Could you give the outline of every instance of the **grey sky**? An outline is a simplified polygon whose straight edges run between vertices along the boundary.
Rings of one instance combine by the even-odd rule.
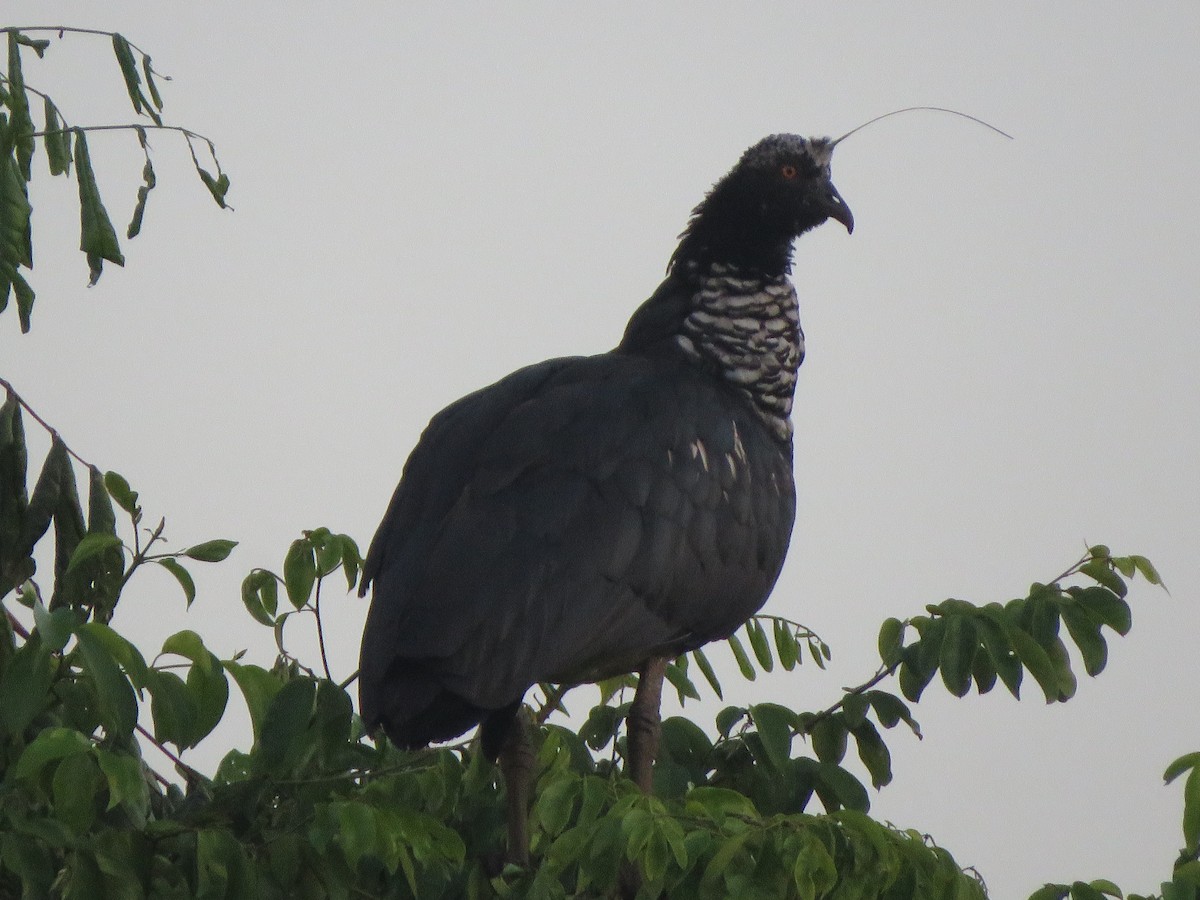
[[[4,24],[64,24],[122,30],[176,80],[165,87],[167,117],[213,137],[233,181],[231,214],[213,208],[174,135],[153,138],[160,185],[151,197],[144,236],[124,246],[129,263],[86,291],[70,183],[37,182],[34,334],[21,338],[13,315],[0,322],[0,370],[84,457],[124,473],[179,545],[219,535],[243,542],[230,564],[199,573],[201,597],[186,617],[169,577],[149,575],[116,620],[154,646],[179,627],[195,627],[222,656],[246,645],[260,662],[271,650],[241,609],[236,585],[252,566],[276,568],[297,530],[325,524],[367,543],[425,420],[449,401],[530,361],[613,347],[629,314],[656,286],[690,209],[747,145],[773,131],[838,134],[881,112],[918,103],[955,106],[1015,134],[1012,143],[962,120],[925,113],[893,118],[850,138],[833,159],[835,181],[857,217],[854,236],[825,227],[798,242],[795,272],[808,348],[795,403],[799,513],[790,559],[767,610],[804,620],[834,646],[834,665],[736,688],[735,703],[770,699],[816,709],[874,671],[877,624],[948,597],[1002,601],[1061,571],[1092,541],[1153,558],[1174,594],[1136,587],[1132,636],[1110,641],[1110,668],[1066,706],[1045,707],[1032,683],[1020,705],[1001,693],[955,701],[934,684],[916,711],[926,739],[889,733],[896,782],[872,799],[874,814],[928,833],[984,874],[996,898],[1022,897],[1045,881],[1108,877],[1137,892],[1155,890],[1179,847],[1180,786],[1161,787],[1160,772],[1174,756],[1200,748],[1197,673],[1200,390],[1195,144],[1200,135],[1200,5],[1188,4],[709,4],[363,4],[331,14],[314,4],[109,4],[8,1]],[[71,36],[26,70],[28,83],[52,92],[75,124],[130,120],[107,43]],[[108,134],[91,142],[107,206],[118,222],[128,218],[141,167],[132,137]],[[353,671],[365,603],[332,601],[335,674]],[[250,737],[244,726],[222,731],[193,760],[204,767]]]

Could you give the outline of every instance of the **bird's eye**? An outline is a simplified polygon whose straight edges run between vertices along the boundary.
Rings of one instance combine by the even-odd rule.
[[[785,164],[781,166],[780,172],[783,178],[790,180],[796,178],[798,172],[797,167],[791,164]]]

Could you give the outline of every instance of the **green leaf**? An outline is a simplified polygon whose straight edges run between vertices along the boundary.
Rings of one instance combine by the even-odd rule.
[[[222,208],[227,208],[225,198],[231,182],[226,174],[221,174],[215,178],[208,172],[197,165],[197,173],[217,203]]]
[[[975,623],[984,647],[999,676],[1014,698],[1020,699],[1020,688],[1023,678],[1023,669],[1020,660],[1013,649],[1005,631],[1009,626],[1007,614],[999,604],[989,604],[981,609],[982,616]]]
[[[365,803],[353,802],[340,802],[332,805],[336,810],[338,826],[337,840],[351,868],[356,868],[363,857],[377,853],[379,839],[376,814],[374,809]]]
[[[790,627],[780,619],[773,619],[773,634],[776,650],[781,664],[786,671],[793,671],[799,660],[799,647],[795,636]]]
[[[31,574],[34,564],[23,542],[26,512],[29,504],[26,485],[28,458],[20,404],[15,395],[7,391],[5,401],[0,407],[0,596],[4,595]]]
[[[89,564],[80,574],[84,581],[82,592],[95,617],[105,623],[112,617],[125,579],[125,554],[121,552],[120,538],[116,535],[116,516],[101,470],[93,466],[88,466],[88,533],[82,541],[86,542],[93,535],[105,535],[108,540],[116,540],[116,544],[98,553],[93,563]]]
[[[1075,600],[1077,605],[1098,621],[1108,626],[1122,636],[1126,635],[1132,627],[1132,614],[1128,603],[1106,588],[1099,587],[1069,589],[1069,593]]]
[[[22,275],[13,270],[11,280],[12,287],[17,299],[19,320],[22,333],[29,333],[31,326],[31,311],[35,296],[35,292]],[[4,305],[0,303],[0,310]]]
[[[719,699],[723,699],[723,695],[720,683],[710,662],[701,649],[696,649],[691,654],[711,688]]]
[[[75,547],[65,571],[67,573],[75,571],[82,565],[98,557],[106,551],[119,548],[123,546],[121,539],[115,534],[100,532],[93,532],[85,535]]]
[[[116,471],[107,471],[104,476],[104,484],[113,500],[127,513],[136,517],[140,515],[140,508],[138,504],[138,492],[132,490],[127,480]]]
[[[814,834],[802,834],[801,845],[795,855],[791,870],[792,879],[801,900],[813,900],[828,896],[828,891],[838,883],[838,868],[828,849]]]
[[[880,734],[870,722],[863,722],[852,730],[856,743],[858,756],[871,775],[873,786],[878,789],[890,783],[892,779],[891,760],[890,753]]]
[[[1042,588],[1028,599],[1029,633],[1042,647],[1049,647],[1059,635],[1059,606],[1061,594],[1056,590],[1049,588]]]
[[[946,617],[946,629],[941,648],[940,665],[942,678],[947,690],[955,696],[962,697],[969,691],[972,678],[972,668],[979,641],[973,622],[967,615],[956,614]]]
[[[143,73],[147,87],[150,93],[150,97],[156,109],[161,110],[163,107],[163,103],[154,80],[154,72],[151,63],[151,57],[148,55],[143,55],[142,60],[142,67]]]
[[[619,723],[620,715],[617,708],[606,704],[602,704],[592,708],[584,724],[579,731],[579,735],[593,750],[599,750],[608,744],[615,736]]]
[[[758,618],[751,618],[746,624],[747,636],[758,663],[765,672],[771,672],[774,666],[774,662],[766,632]]]
[[[879,690],[871,690],[864,695],[873,708],[881,724],[886,728],[891,728],[903,720],[918,738],[923,737],[918,724],[912,716],[908,707],[902,700],[891,693]]]
[[[262,569],[254,569],[242,582],[241,595],[244,606],[254,619],[264,625],[271,626],[275,624],[278,605],[278,579],[273,573]]]
[[[791,752],[791,745],[795,720],[795,713],[783,706],[771,703],[752,704],[747,710],[757,730],[771,764],[780,772],[785,771]]]
[[[1089,886],[1103,893],[1120,899],[1124,896],[1120,888],[1114,883],[1106,879],[1097,879],[1090,882]]]
[[[64,757],[56,768],[52,781],[53,813],[56,818],[77,834],[86,832],[95,821],[98,811],[97,802],[103,783],[102,775],[90,753],[78,753]]]
[[[723,708],[716,716],[714,720],[720,734],[725,737],[729,737],[733,727],[747,717],[749,711],[744,708],[731,706]]]
[[[5,868],[15,874],[20,880],[23,887],[21,894],[23,900],[37,900],[51,896],[51,884],[56,875],[58,867],[51,859],[51,855],[41,843],[30,840],[29,836],[15,832],[0,833],[0,856],[3,860]]]
[[[1136,555],[1129,556],[1139,572],[1147,582],[1153,585],[1163,585],[1162,578],[1153,564],[1146,556]]]
[[[684,704],[685,698],[700,699],[700,695],[695,686],[680,666],[674,663],[669,663],[665,671],[665,677],[676,690],[680,704]]]
[[[1107,644],[1101,632],[1101,625],[1074,604],[1069,602],[1062,607],[1062,618],[1072,639],[1079,649],[1083,659],[1085,671],[1091,676],[1096,676],[1104,669],[1107,661]]]
[[[18,760],[13,772],[16,778],[36,778],[47,764],[74,754],[90,752],[92,745],[85,735],[75,729],[62,727],[50,727],[40,732],[34,740],[26,746]]]
[[[924,690],[932,679],[934,673],[930,671],[926,672],[921,670],[920,667],[906,658],[899,670],[899,682],[903,695],[911,702],[918,702]]]
[[[334,537],[340,543],[342,550],[342,568],[347,581],[347,590],[352,590],[355,586],[364,563],[357,544],[349,535],[339,534]]]
[[[831,763],[840,763],[844,757],[847,748],[848,734],[844,719],[840,714],[835,714],[820,719],[810,731],[813,749],[819,761]]]
[[[196,596],[196,589],[194,581],[188,570],[172,557],[164,557],[152,560],[166,570],[177,580],[185,594],[186,607],[190,607]]]
[[[236,541],[221,539],[214,539],[190,547],[183,551],[181,555],[201,562],[220,562],[227,558],[237,545]]]
[[[29,40],[15,31],[8,31],[8,98],[9,124],[5,147],[11,146],[23,180],[27,183],[31,177],[31,160],[34,149],[34,126],[29,109],[19,50],[19,46]]]
[[[1124,581],[1117,572],[1104,561],[1095,559],[1079,567],[1080,573],[1087,576],[1102,586],[1112,591],[1119,597],[1124,597],[1127,591],[1127,587]]]
[[[1182,756],[1173,761],[1165,771],[1163,776],[1165,784],[1169,784],[1184,772],[1200,766],[1200,752],[1193,752]]]
[[[750,662],[745,650],[736,634],[727,637],[727,642],[734,656],[742,676],[747,680],[752,681],[756,680],[756,674],[755,670]]]
[[[307,734],[315,713],[316,682],[307,678],[298,678],[285,683],[271,700],[262,723],[260,738],[260,749],[255,759],[256,773],[287,777],[289,773],[295,771],[315,750],[311,737]]]
[[[866,789],[852,774],[840,766],[823,762],[818,764],[819,779],[816,786],[816,791],[827,811],[832,812],[839,808],[845,808],[865,813],[869,811],[870,802]]]
[[[1070,897],[1074,900],[1104,900],[1103,894],[1091,885],[1080,881],[1076,881],[1071,885],[1070,892]]]
[[[1193,853],[1200,848],[1200,767],[1194,767],[1187,778],[1184,789],[1184,808],[1182,824],[1186,848],[1189,853]]]
[[[143,113],[143,99],[140,88],[140,79],[133,53],[127,40],[121,34],[112,34],[112,41],[113,49],[126,84],[128,94],[135,113]]]
[[[29,47],[34,50],[38,57],[42,58],[46,49],[50,46],[50,41],[47,39],[35,39],[18,31],[15,32],[17,41],[20,45]]]
[[[140,232],[143,222],[146,205],[150,191],[156,187],[157,181],[151,160],[147,156],[143,168],[143,184],[138,188],[135,207],[126,234],[128,240],[136,237]]]
[[[248,900],[258,895],[254,885],[254,875],[243,847],[229,831],[222,829],[203,829],[196,834],[196,900]]]
[[[263,725],[272,701],[283,686],[283,682],[273,673],[255,665],[224,661],[223,665],[238,685],[247,704],[256,743],[261,741]]]
[[[718,889],[723,883],[722,877],[735,857],[743,851],[743,846],[754,833],[748,829],[725,839],[706,867],[700,882],[700,888],[701,896],[726,896],[729,892]]]
[[[126,638],[104,623],[91,622],[80,626],[79,630],[84,631],[104,645],[111,656],[123,668],[135,687],[139,689],[147,683],[149,670],[139,650]]]
[[[847,727],[852,729],[864,721],[870,706],[869,700],[861,694],[849,689],[843,696],[841,713]]]
[[[539,791],[534,805],[534,815],[545,832],[551,836],[556,836],[564,830],[571,818],[581,784],[574,776],[558,778]]]
[[[301,609],[308,601],[315,583],[317,570],[312,544],[303,539],[296,539],[290,546],[285,558],[283,568],[283,579],[289,600],[296,609]]]
[[[44,96],[44,114],[45,126],[43,140],[49,171],[52,176],[68,174],[71,160],[69,135],[50,97]]]
[[[13,556],[18,559],[30,553],[37,542],[46,532],[60,504],[65,482],[69,480],[73,486],[73,473],[67,448],[60,439],[54,438],[25,511],[22,534],[17,551]]]
[[[49,649],[55,652],[61,651],[73,634],[79,619],[71,608],[60,608],[52,613],[46,609],[40,598],[36,598],[33,608],[34,621],[42,641]]]
[[[131,737],[137,717],[137,709],[133,687],[110,651],[108,643],[97,631],[105,626],[95,622],[82,625],[77,631],[77,642],[85,664],[84,669],[94,686],[104,727],[111,737],[119,739]]]
[[[736,791],[726,788],[702,786],[691,789],[686,796],[686,809],[690,814],[703,815],[720,825],[729,816],[753,818],[759,815],[751,799]]]
[[[103,748],[98,748],[97,752],[99,765],[107,780],[109,799],[107,807],[109,811],[121,804],[144,821],[149,802],[149,790],[143,764],[137,757],[121,752],[116,752]]]
[[[918,655],[917,663],[923,674],[936,672],[940,661],[942,644],[947,628],[947,620],[943,615],[930,619],[921,619],[918,628],[920,638],[916,645]],[[916,625],[918,620],[913,620]]]
[[[36,633],[12,655],[0,679],[0,720],[10,735],[18,735],[27,727],[44,706],[54,678],[54,665],[50,649]]]
[[[882,623],[879,633],[877,642],[879,655],[884,665],[890,666],[895,664],[899,659],[902,646],[902,638],[905,624],[893,617],[889,617]]]
[[[75,475],[65,445],[61,445],[58,502],[53,515],[55,534],[55,584],[49,604],[51,610],[67,605],[83,606],[92,604],[91,578],[67,571],[71,557],[86,532],[83,512],[77,489]],[[52,448],[52,454],[58,448]]]
[[[1068,894],[1070,889],[1068,885],[1046,884],[1032,894],[1027,900],[1063,900]]]
[[[997,680],[997,671],[989,653],[982,649],[977,649],[972,663],[971,676],[974,680],[979,694],[986,694],[994,687]]]
[[[81,221],[81,231],[80,248],[87,256],[90,272],[89,285],[94,285],[102,274],[103,262],[107,261],[123,266],[124,262],[115,230],[102,202],[90,161],[85,133],[81,128],[74,128],[76,178],[79,190]]]
[[[1047,702],[1051,703],[1059,700],[1059,674],[1045,649],[1023,630],[1013,627],[1007,634],[1021,662],[1035,678],[1042,689]]]

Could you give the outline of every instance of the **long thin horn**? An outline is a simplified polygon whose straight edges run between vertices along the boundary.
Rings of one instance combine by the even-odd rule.
[[[1014,139],[1013,136],[1002,130],[979,118],[953,109],[931,106],[914,106],[896,110],[877,116],[847,132],[832,142],[830,150],[851,135],[874,123],[886,118],[903,113],[914,111],[933,111],[945,113],[961,117],[982,125],[1010,140]]]

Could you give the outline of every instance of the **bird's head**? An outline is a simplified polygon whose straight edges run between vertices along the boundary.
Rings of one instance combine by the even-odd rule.
[[[763,139],[746,150],[731,171],[718,181],[694,211],[671,262],[671,268],[688,261],[704,264],[716,262],[756,270],[768,275],[782,274],[790,270],[792,240],[832,217],[852,233],[854,221],[850,210],[831,181],[830,163],[835,142],[829,138],[807,138],[790,134],[776,134]]]

